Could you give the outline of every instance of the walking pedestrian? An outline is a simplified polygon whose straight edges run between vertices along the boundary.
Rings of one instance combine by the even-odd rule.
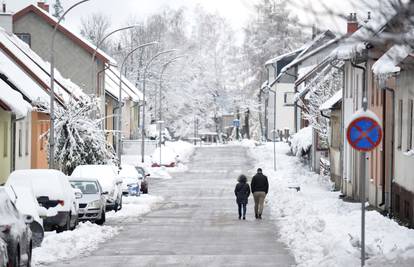
[[[253,194],[254,198],[255,205],[254,207],[255,215],[256,219],[262,219],[262,215],[264,204],[265,198],[268,192],[269,185],[268,184],[268,180],[266,176],[262,174],[262,169],[258,167],[256,175],[253,176],[251,183],[251,190]]]
[[[234,192],[236,196],[236,201],[238,205],[238,207],[239,221],[243,215],[243,220],[247,219],[246,218],[246,207],[248,203],[248,198],[250,194],[250,187],[248,183],[247,182],[247,177],[243,174],[239,176],[237,185],[236,186]]]

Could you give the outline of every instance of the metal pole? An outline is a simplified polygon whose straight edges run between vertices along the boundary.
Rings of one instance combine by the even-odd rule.
[[[54,52],[55,48],[55,39],[58,27],[68,12],[69,12],[74,8],[79,5],[90,0],[83,0],[76,3],[66,10],[55,25],[53,31],[51,41],[50,69],[50,126],[49,133],[50,133],[49,140],[49,168],[54,170],[55,166],[55,140],[54,125],[55,121],[54,106],[55,99],[54,92],[54,80],[55,58]]]
[[[158,42],[152,42],[144,44],[138,46],[130,51],[126,56],[123,61],[121,65],[119,79],[119,89],[118,110],[117,109],[118,117],[118,125],[117,127],[118,133],[116,141],[117,154],[118,160],[119,165],[121,165],[121,161],[122,131],[122,75],[123,69],[127,60],[129,57],[131,55],[136,51],[141,48],[152,45],[158,44]]]
[[[366,200],[365,191],[366,171],[366,158],[367,154],[368,153],[365,152],[361,153],[362,160],[361,165],[361,169],[363,172],[361,176],[360,186],[361,204],[361,266],[365,266],[365,198]]]
[[[146,65],[144,69],[143,80],[143,109],[142,113],[141,136],[141,162],[144,163],[145,155],[145,116],[146,96],[146,75],[149,67],[153,61],[154,60],[158,57],[164,54],[174,52],[178,50],[176,49],[169,49],[171,50],[166,50],[158,53],[153,57],[152,57]]]

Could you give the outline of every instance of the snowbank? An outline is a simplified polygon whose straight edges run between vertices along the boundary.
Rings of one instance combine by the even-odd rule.
[[[289,147],[284,143],[277,143],[277,172],[273,171],[272,158],[268,156],[273,152],[273,145],[271,144],[250,149],[252,155],[257,161],[257,167],[261,167],[269,178],[270,188],[268,198],[272,214],[276,219],[280,228],[280,238],[292,251],[298,266],[360,266],[360,204],[344,202],[339,197],[339,193],[330,191],[331,186],[330,181],[310,171],[295,157],[290,157],[285,154],[289,152]],[[374,211],[366,211],[366,251],[369,258],[367,262],[367,266],[390,266],[399,261],[414,261],[414,230],[403,227]],[[288,188],[293,184],[300,186],[300,192]],[[382,265],[377,265],[378,261]]]
[[[99,226],[88,222],[80,224],[75,230],[61,233],[49,232],[46,234],[41,247],[33,249],[33,256],[32,263],[36,266],[40,264],[47,264],[72,258],[87,254],[98,248],[98,245],[106,240],[111,238],[118,233],[119,228],[107,226]]]
[[[117,212],[112,211],[107,213],[106,214],[107,219],[112,219],[130,217],[138,217],[151,211],[157,208],[158,204],[164,199],[162,197],[144,194],[142,194],[138,197],[133,196],[127,197],[123,197],[123,205],[121,210]]]
[[[312,144],[312,128],[313,127],[309,126],[300,130],[295,134],[293,136],[291,142],[291,147],[292,151],[296,156],[300,156],[305,152],[307,152],[310,148]]]

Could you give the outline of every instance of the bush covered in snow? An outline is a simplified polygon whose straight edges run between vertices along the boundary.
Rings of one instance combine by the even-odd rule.
[[[87,100],[81,99],[77,101],[73,100],[68,104],[66,109],[57,109],[56,113],[55,128],[55,142],[56,146],[55,157],[55,161],[64,173],[69,174],[73,171],[76,166],[87,164],[106,164],[115,160],[115,155],[112,147],[107,144],[105,136],[105,131],[101,129],[101,119],[92,119],[93,111],[98,104],[96,99]]]
[[[313,127],[309,126],[300,130],[295,134],[293,136],[291,142],[291,150],[293,154],[299,157],[305,155],[309,152],[312,145],[312,128]]]

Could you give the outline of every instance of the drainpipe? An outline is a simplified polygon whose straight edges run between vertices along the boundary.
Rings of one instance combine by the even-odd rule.
[[[389,205],[388,207],[389,211],[389,216],[392,217],[392,199],[394,171],[394,142],[395,134],[394,130],[395,118],[395,90],[386,86],[387,85],[380,85],[380,88],[385,91],[389,91],[392,95],[392,118],[391,127],[392,131],[391,136],[392,141],[391,158],[391,171],[390,188]],[[378,205],[383,206],[385,203],[385,175],[384,176],[383,174],[383,179],[382,202]],[[386,106],[386,99],[384,96],[384,104],[383,113],[385,119],[385,115]],[[383,146],[385,149],[385,142],[383,142]],[[385,130],[384,132],[384,138],[385,136]],[[385,163],[383,167],[384,168],[385,168]],[[384,169],[384,175],[385,171]]]

